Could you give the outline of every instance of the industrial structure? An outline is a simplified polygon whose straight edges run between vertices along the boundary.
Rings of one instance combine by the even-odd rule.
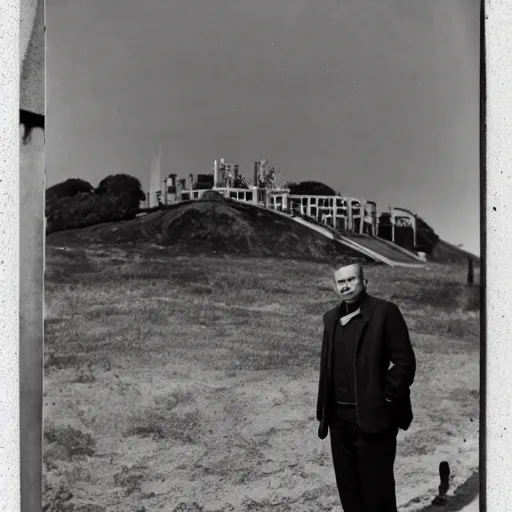
[[[319,229],[323,226],[332,232],[345,235],[360,235],[357,243],[361,244],[364,236],[375,245],[376,242],[395,242],[395,230],[405,228],[412,235],[408,251],[395,245],[416,262],[423,259],[423,255],[419,255],[413,250],[416,246],[416,217],[409,211],[399,208],[390,208],[391,234],[390,241],[379,238],[379,219],[376,203],[359,198],[345,197],[340,194],[332,195],[299,195],[291,193],[290,189],[279,185],[277,180],[278,172],[264,159],[254,163],[252,183],[248,183],[240,173],[238,165],[226,161],[222,158],[214,161],[212,172],[207,174],[190,174],[186,177],[182,177],[177,174],[170,174],[162,179],[160,161],[160,153],[158,149],[153,159],[150,182],[150,188],[144,207],[151,208],[180,203],[185,201],[200,200],[207,191],[213,191],[226,198],[273,210],[300,220],[315,224]]]

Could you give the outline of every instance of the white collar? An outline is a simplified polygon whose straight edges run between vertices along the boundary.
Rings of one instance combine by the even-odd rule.
[[[360,314],[361,311],[359,306],[359,308],[357,310],[353,311],[353,312],[341,317],[340,320],[340,324],[343,326],[347,325],[351,319]]]

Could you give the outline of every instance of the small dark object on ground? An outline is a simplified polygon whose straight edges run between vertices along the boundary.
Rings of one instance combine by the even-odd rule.
[[[442,461],[439,466],[440,485],[438,487],[438,494],[432,502],[432,505],[437,506],[443,505],[447,502],[447,498],[446,494],[449,488],[450,470],[448,462]]]
[[[449,482],[450,474],[450,470],[448,462],[444,461],[440,463],[439,470],[440,480],[440,484],[438,489],[441,496],[445,496],[450,486]]]

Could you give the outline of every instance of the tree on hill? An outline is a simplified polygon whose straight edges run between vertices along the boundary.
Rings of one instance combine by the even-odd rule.
[[[52,188],[46,199],[45,213],[47,222],[47,233],[58,231],[83,227],[101,223],[121,221],[133,218],[139,210],[140,201],[145,199],[139,180],[125,174],[111,175],[101,181],[96,190],[89,184],[81,180],[69,180]]]
[[[395,226],[395,243],[405,248],[424,252],[429,255],[431,255],[440,238],[432,227],[420,217],[414,214],[416,221],[416,246],[413,248],[413,228],[409,226]],[[392,230],[391,217],[389,212],[382,212],[379,218],[379,223],[378,236],[388,240],[392,240]]]
[[[46,199],[51,201],[57,199],[66,197],[73,197],[80,193],[85,194],[94,193],[94,187],[88,182],[82,179],[76,178],[71,178],[50,187],[46,191]]]
[[[290,195],[321,195],[332,196],[336,195],[336,191],[327,185],[320,182],[314,181],[304,181],[300,182],[288,182],[285,186],[290,189]]]
[[[125,213],[126,218],[135,215],[139,209],[140,202],[145,200],[146,196],[142,190],[141,183],[137,178],[124,174],[109,175],[101,181],[96,189],[96,194],[101,195],[105,195],[117,198],[117,202],[120,204],[121,208]]]
[[[101,180],[96,190],[96,194],[108,194],[114,196],[121,196],[127,194],[132,196],[138,200],[136,201],[142,201],[146,199],[140,182],[137,178],[121,173],[122,174],[111,175]]]

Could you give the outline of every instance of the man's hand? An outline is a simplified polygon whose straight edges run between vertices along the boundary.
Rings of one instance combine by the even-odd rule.
[[[416,366],[415,355],[411,345],[408,329],[404,319],[399,309],[396,305],[392,304],[388,305],[385,328],[385,339],[389,354],[390,359],[393,364],[387,373],[386,380],[386,398],[397,399],[409,396],[409,388],[414,380]]]

